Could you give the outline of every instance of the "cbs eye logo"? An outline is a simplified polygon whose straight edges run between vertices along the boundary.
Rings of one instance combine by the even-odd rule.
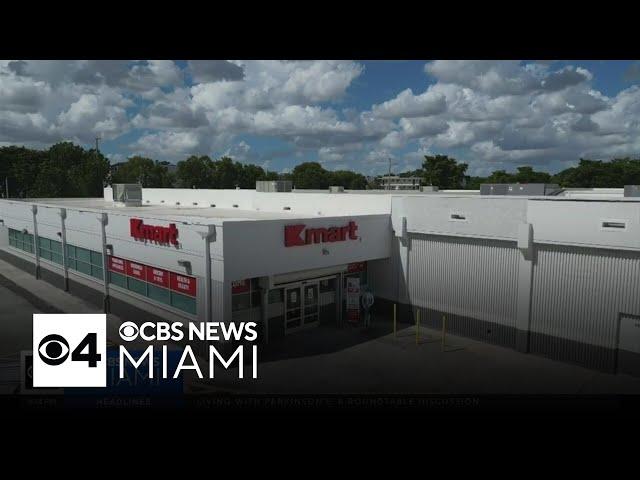
[[[129,321],[122,324],[119,329],[119,334],[122,339],[126,341],[131,341],[136,339],[139,333],[139,327],[133,322]]]
[[[42,339],[39,346],[38,351],[41,360],[48,365],[55,366],[63,364],[69,356],[70,349],[69,344],[65,338],[60,335],[55,334],[51,334]],[[87,361],[90,368],[96,368],[101,356],[97,351],[97,333],[89,333],[84,338],[71,353],[71,361]]]
[[[44,387],[106,387],[106,314],[34,314],[33,321],[33,388]]]

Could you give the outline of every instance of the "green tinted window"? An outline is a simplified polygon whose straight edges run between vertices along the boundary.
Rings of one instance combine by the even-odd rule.
[[[56,263],[62,265],[62,256],[59,254],[55,253],[51,253],[51,260]]]
[[[91,263],[91,252],[88,250],[83,248],[77,247],[76,248],[76,258],[77,260],[85,262],[89,264]]]
[[[152,284],[148,284],[148,297],[153,300],[162,303],[169,305],[171,304],[171,298],[170,291],[164,288],[162,288]]]
[[[134,292],[145,296],[147,295],[146,288],[147,285],[146,282],[143,282],[130,277],[127,278],[128,284],[128,289]]]
[[[195,298],[190,297],[173,292],[171,292],[171,305],[176,308],[195,315],[196,313],[196,302]]]
[[[62,246],[61,242],[55,241],[56,240],[52,240],[50,241],[51,245],[51,251],[54,253],[61,255],[62,253]]]
[[[88,263],[83,262],[79,260],[75,263],[77,264],[76,269],[78,271],[82,273],[87,275],[91,275],[91,265]]]
[[[51,254],[49,250],[45,250],[42,248],[40,248],[39,251],[39,255],[44,259],[51,260]]]
[[[51,243],[49,239],[41,237],[38,238],[40,246],[41,247],[47,250],[51,250]]]
[[[74,246],[72,245],[67,244],[66,246],[67,250],[67,256],[70,258],[76,258],[76,250]]]
[[[91,262],[93,265],[102,266],[102,257],[101,253],[93,251],[91,251]]]
[[[118,273],[113,272],[109,272],[110,279],[110,283],[114,284],[123,288],[127,288],[127,279],[125,276]]]
[[[92,276],[101,280],[103,279],[103,270],[101,267],[97,267],[93,265],[91,267],[91,274]]]

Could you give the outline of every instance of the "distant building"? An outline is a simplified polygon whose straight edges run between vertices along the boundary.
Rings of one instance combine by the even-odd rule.
[[[385,175],[378,178],[381,188],[387,190],[420,190],[421,182],[421,177],[405,177],[389,175]]]

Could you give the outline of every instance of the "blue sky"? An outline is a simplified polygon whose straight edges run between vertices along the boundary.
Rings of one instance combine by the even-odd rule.
[[[435,61],[431,60],[377,61],[0,61],[0,145],[17,144],[43,148],[63,139],[90,146],[99,135],[102,149],[114,163],[136,154],[176,162],[190,155],[228,156],[276,171],[287,171],[303,161],[319,161],[328,169],[349,168],[369,175],[386,171],[391,157],[395,172],[418,168],[425,154],[448,154],[468,163],[471,174],[487,174],[496,169],[512,170],[523,164],[555,172],[574,164],[582,157],[605,159],[640,154],[640,64],[636,61]]]

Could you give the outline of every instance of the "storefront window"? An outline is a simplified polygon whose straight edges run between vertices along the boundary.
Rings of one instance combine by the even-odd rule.
[[[328,279],[320,281],[320,293],[330,292],[334,292],[336,289],[336,279],[334,278],[330,278],[332,279]]]
[[[255,278],[232,282],[232,312],[259,307],[261,304],[261,292],[259,286],[259,279]]]
[[[170,292],[171,296],[171,305],[176,308],[195,315],[196,313],[196,299],[194,298],[179,294],[175,292]]]
[[[9,235],[10,245],[16,248],[24,251],[30,253],[34,253],[33,242],[33,235],[26,233],[26,234],[14,229],[9,229]]]
[[[274,289],[270,290],[268,294],[268,298],[269,304],[283,303],[284,301],[284,292],[282,288],[278,288],[280,289]]]

